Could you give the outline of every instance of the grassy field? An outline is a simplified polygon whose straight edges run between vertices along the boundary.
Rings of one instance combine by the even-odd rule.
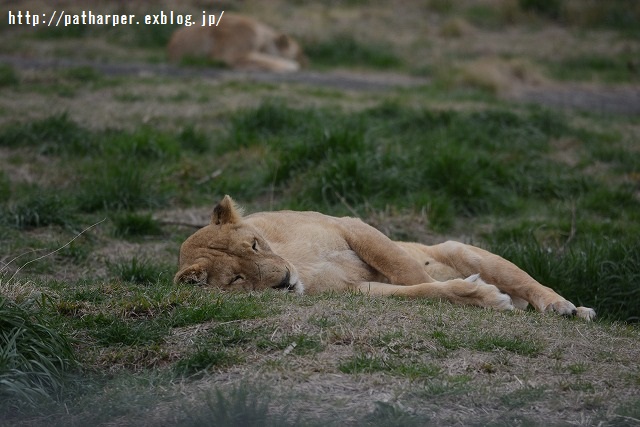
[[[0,425],[397,425],[634,425],[640,422],[640,331],[637,325],[640,318],[640,120],[637,116],[605,114],[598,109],[556,110],[516,100],[519,88],[637,89],[640,11],[628,2],[525,1],[409,2],[401,9],[380,2],[322,2],[322,6],[285,0],[277,2],[222,2],[218,8],[255,14],[297,36],[310,56],[312,70],[340,79],[337,69],[356,77],[419,76],[424,83],[377,90],[343,90],[315,84],[162,75],[112,75],[98,65],[130,61],[152,65],[165,61],[163,49],[171,27],[32,29],[2,25],[0,47],[7,55],[94,61],[95,66],[85,64],[57,69],[28,69],[0,64]],[[435,243],[450,239],[476,244],[506,257],[577,304],[595,308],[599,317],[594,324],[528,312],[507,313],[453,306],[443,302],[347,295],[294,296],[275,292],[242,295],[172,284],[180,242],[208,220],[212,206],[228,193],[250,212],[263,209],[301,209],[360,217],[395,239]],[[50,10],[35,0],[27,7]],[[200,6],[182,6],[188,10],[198,15]]]

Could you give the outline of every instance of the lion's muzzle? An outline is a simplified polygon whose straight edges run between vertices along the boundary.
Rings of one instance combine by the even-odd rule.
[[[295,289],[295,283],[291,283],[291,276],[289,271],[287,269],[287,271],[284,277],[280,283],[274,286],[271,287],[274,289],[280,289],[290,291],[294,291]]]

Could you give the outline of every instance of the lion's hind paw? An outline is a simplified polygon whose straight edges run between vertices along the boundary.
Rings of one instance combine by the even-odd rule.
[[[547,312],[551,312],[559,314],[565,316],[573,316],[577,314],[577,310],[575,306],[569,301],[563,299],[547,305],[544,311]]]
[[[487,283],[481,278],[479,274],[475,274],[463,279],[468,282],[473,283],[478,286],[477,291],[481,299],[481,303],[477,305],[485,307],[490,307],[497,310],[503,311],[508,310],[506,311],[514,310],[514,306],[511,297],[507,294],[502,292],[495,286]]]
[[[585,307],[576,307],[569,301],[565,300],[561,300],[554,303],[550,304],[546,307],[545,312],[554,312],[561,315],[566,316],[575,316],[584,320],[589,321],[595,319],[596,315],[595,311],[593,309]]]
[[[577,314],[576,312],[577,317],[578,317],[587,321],[591,321],[595,319],[596,318],[596,314],[595,310],[585,307],[577,307]]]

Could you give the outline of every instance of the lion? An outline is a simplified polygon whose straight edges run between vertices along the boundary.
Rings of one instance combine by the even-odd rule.
[[[173,283],[192,283],[227,290],[254,291],[275,289],[302,294],[315,294],[328,291],[339,292],[359,292],[376,296],[397,296],[446,300],[453,303],[503,310],[525,309],[530,303],[536,310],[591,320],[597,315],[592,308],[577,307],[550,288],[541,284],[508,260],[480,248],[454,241],[429,246],[418,243],[394,241],[375,228],[356,218],[327,216],[318,212],[283,211],[259,212],[245,216],[228,194],[214,208],[210,223],[187,238],[180,247],[179,268]]]
[[[221,18],[218,26],[199,26],[181,27],[173,33],[168,44],[168,57],[171,62],[178,62],[187,58],[198,58],[218,61],[233,69],[260,70],[278,72],[287,72],[296,71],[307,65],[307,60],[300,46],[293,38],[247,16],[231,14],[224,14]]]

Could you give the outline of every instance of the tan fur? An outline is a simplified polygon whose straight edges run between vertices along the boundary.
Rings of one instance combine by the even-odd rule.
[[[501,310],[524,309],[530,303],[537,311],[579,316],[587,320],[595,318],[595,311],[589,308],[576,307],[551,289],[542,285],[509,261],[477,247],[451,241],[432,246],[413,243],[393,241],[374,228],[357,219],[332,217],[315,212],[280,211],[255,213],[244,217],[228,195],[214,209],[211,224],[197,231],[183,243],[180,250],[179,270],[173,281],[196,283],[225,289],[256,290],[275,288],[309,294],[327,291],[359,291],[374,295],[397,295],[441,299],[461,304],[495,308]]]
[[[296,71],[305,65],[307,61],[298,43],[288,35],[280,33],[268,26],[249,17],[227,13],[222,16],[218,26],[206,26],[194,25],[190,27],[181,27],[173,33],[168,45],[168,56],[170,61],[177,62],[185,58],[203,58],[222,62],[230,67],[238,69],[261,70],[281,72]]]

